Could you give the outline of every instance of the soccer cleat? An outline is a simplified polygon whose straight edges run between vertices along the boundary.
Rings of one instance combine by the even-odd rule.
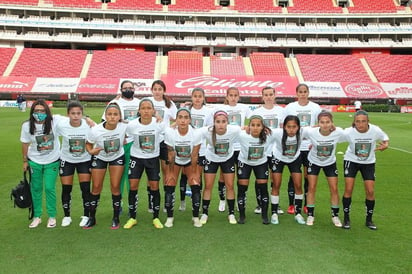
[[[338,216],[334,216],[333,218],[332,216],[332,223],[337,227],[342,227],[342,224]]]
[[[193,196],[192,195],[192,192],[190,188],[187,188],[185,192],[185,195],[189,197]]]
[[[80,227],[84,227],[87,223],[89,219],[89,217],[85,216],[81,216],[81,218],[80,216],[81,220],[79,224]]]
[[[307,206],[304,206],[303,208],[303,212],[306,214],[308,214],[308,210]]]
[[[55,228],[56,226],[56,218],[49,217],[51,218],[48,219],[47,228]]]
[[[153,218],[153,223],[154,227],[158,229],[162,229],[163,227],[163,225],[159,219],[160,218],[155,218],[154,220]]]
[[[148,208],[148,213],[154,213],[154,210],[152,208]]]
[[[69,215],[69,217],[64,217],[62,220],[61,226],[64,227],[66,227],[70,225],[72,221],[72,219]]]
[[[342,228],[346,229],[350,229],[350,222],[349,218],[344,218],[344,222],[343,223]]]
[[[313,226],[314,222],[314,218],[315,220],[314,216],[308,216],[307,220],[306,221],[306,225],[311,226]]]
[[[179,211],[185,211],[186,209],[186,205],[184,200],[182,201],[181,202],[179,207]]]
[[[168,217],[164,225],[164,226],[169,228],[173,227],[173,223],[174,219],[173,217]]]
[[[271,219],[271,223],[276,225],[279,224],[278,216],[275,212],[273,215],[272,213]]]
[[[137,220],[133,218],[130,218],[123,227],[125,229],[130,229],[137,224]]]
[[[218,211],[220,212],[224,212],[225,210],[226,205],[226,201],[224,200],[220,200],[219,203]]]
[[[237,222],[234,214],[230,214],[229,216],[228,214],[228,219],[230,224],[237,224]]]
[[[164,214],[165,213],[167,213],[167,210],[165,206],[163,209]]]
[[[287,212],[289,214],[294,214],[295,212],[295,210],[294,205],[289,205]]]
[[[257,206],[254,211],[255,214],[261,214],[262,210],[260,206]]]
[[[207,223],[208,219],[208,215],[206,214],[202,214],[200,220],[201,224],[203,225]]]
[[[96,220],[95,217],[89,217],[87,222],[86,225],[83,226],[83,229],[89,229],[93,228],[96,224]]]
[[[113,218],[112,221],[111,228],[112,230],[116,230],[119,229],[120,225],[120,222],[118,218]]]
[[[193,217],[192,219],[194,227],[200,228],[201,226],[202,228],[202,224],[199,218],[200,217]]]
[[[245,224],[245,221],[246,217],[244,216],[240,216],[238,221],[236,222],[239,224]]]
[[[284,212],[280,207],[279,205],[278,207],[277,214],[279,215],[283,215],[284,213]]]
[[[366,225],[369,229],[373,230],[377,230],[377,228],[375,224],[371,221],[366,221]]]
[[[263,217],[262,219],[262,223],[265,225],[271,224],[270,223],[270,222],[267,217]]]
[[[40,223],[41,225],[41,218],[37,217],[34,217],[32,222],[30,223],[29,228],[36,228]]]
[[[302,215],[300,214],[296,214],[298,215],[294,215],[296,216],[294,217],[297,223],[302,225],[306,224],[306,223]]]

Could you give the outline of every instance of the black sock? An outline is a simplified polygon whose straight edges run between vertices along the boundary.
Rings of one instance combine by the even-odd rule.
[[[293,177],[289,177],[288,186],[288,192],[289,206],[294,205],[294,194],[295,196],[294,184],[292,178]]]
[[[152,201],[153,209],[153,219],[157,218],[159,217],[160,203],[160,194],[159,190],[151,190]]]
[[[148,202],[148,209],[153,209],[153,198],[151,193],[150,186],[147,186]]]
[[[89,199],[90,193],[90,181],[86,181],[84,182],[80,182],[80,187],[82,195],[83,205],[83,209],[84,211],[83,216],[89,216],[90,206],[90,201],[89,203],[90,197]]]
[[[246,198],[246,193],[248,189],[248,186],[246,185],[242,185],[238,184],[238,191],[237,200],[239,211],[239,213],[241,217],[245,217]],[[230,209],[229,210],[230,212]]]
[[[269,198],[267,186],[267,184],[258,184],[259,191],[261,196],[261,206],[262,212],[261,214],[262,218],[266,219],[267,217],[268,210]]]
[[[182,174],[180,178],[180,182],[179,186],[180,192],[180,200],[183,201],[185,200],[186,192],[187,180],[187,176],[184,174]]]
[[[300,199],[296,198],[295,199],[295,215],[300,214],[301,214],[302,206],[302,202],[303,202],[301,198]]]
[[[255,188],[256,198],[257,206],[261,207],[261,195],[258,183],[257,182],[256,180],[255,183]]]
[[[193,185],[191,186],[192,194],[192,216],[195,217],[199,217],[200,200],[201,200],[200,186],[198,185]]]
[[[304,206],[307,206],[307,200],[306,196],[307,198],[308,186],[308,179],[306,178],[304,178]]]
[[[313,205],[311,205],[307,207],[308,211],[308,216],[313,216],[314,217],[315,206]]]
[[[347,197],[343,197],[342,200],[344,215],[345,218],[349,218],[350,211],[351,205],[351,197],[345,198]]]
[[[119,219],[120,208],[121,204],[121,195],[113,195],[112,193],[112,197],[113,215],[113,219]]]
[[[338,217],[339,215],[339,206],[331,206],[331,213],[332,217]]]
[[[95,194],[90,194],[90,213],[89,217],[93,217],[94,218],[96,214],[97,209],[100,198],[100,194],[94,195]]]
[[[202,206],[203,214],[204,214],[208,215],[208,211],[210,203],[210,200],[204,200],[203,198],[202,202]]]
[[[227,199],[228,206],[229,212],[229,216],[230,214],[234,214],[235,199]]]
[[[366,213],[366,221],[372,221],[373,211],[374,213],[375,200],[369,200],[365,199]]]
[[[165,186],[165,207],[167,211],[167,217],[173,217],[173,213],[175,200],[175,186]]]
[[[223,201],[224,199],[225,201],[225,192],[226,188],[225,187],[225,183],[220,181],[218,183],[218,187],[219,199]]]
[[[73,185],[62,185],[62,192],[61,197],[62,201],[62,205],[64,212],[65,217],[69,217],[70,215],[71,198],[72,186]]]
[[[138,198],[138,191],[136,190],[130,190],[129,192],[128,199],[129,217],[132,218],[136,219],[137,214]]]

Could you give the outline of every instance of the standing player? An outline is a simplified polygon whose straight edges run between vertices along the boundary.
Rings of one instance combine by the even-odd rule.
[[[369,123],[368,112],[362,110],[355,112],[353,126],[345,129],[344,135],[349,144],[344,157],[345,191],[342,200],[344,212],[344,221],[343,228],[350,229],[350,209],[352,200],[352,196],[356,175],[360,171],[364,182],[366,197],[365,201],[366,213],[366,225],[369,229],[376,230],[377,228],[372,219],[375,203],[374,184],[375,186],[375,164],[376,160],[375,151],[379,150],[382,151],[388,148],[389,142],[389,136],[377,126]]]

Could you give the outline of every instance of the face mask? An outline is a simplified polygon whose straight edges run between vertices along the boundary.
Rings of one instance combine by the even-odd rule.
[[[47,115],[46,113],[33,113],[33,118],[38,122],[42,122],[46,119]]]
[[[122,96],[128,99],[132,98],[134,95],[134,91],[132,90],[125,89],[127,90],[123,91],[122,92]]]

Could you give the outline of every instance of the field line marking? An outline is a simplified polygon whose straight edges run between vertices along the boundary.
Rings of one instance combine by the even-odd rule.
[[[395,150],[403,152],[410,154],[412,154],[412,152],[410,151],[409,151],[402,149],[394,147],[389,146],[391,147],[388,148]]]

